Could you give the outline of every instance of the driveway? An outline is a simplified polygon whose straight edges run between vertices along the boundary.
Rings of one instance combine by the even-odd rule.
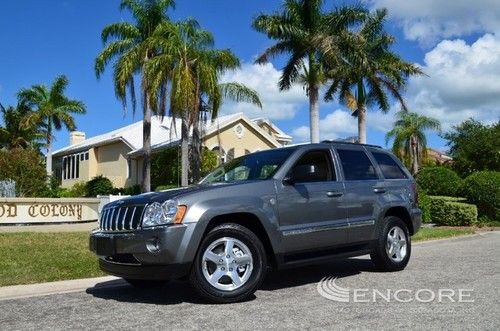
[[[395,273],[377,273],[367,257],[277,272],[270,275],[261,290],[257,291],[254,298],[246,302],[228,305],[211,305],[200,302],[187,284],[182,282],[173,282],[162,289],[141,291],[125,285],[91,288],[82,292],[4,301],[0,301],[0,330],[24,329],[190,329],[214,328],[227,329],[300,329],[304,328],[325,329],[343,329],[347,328],[372,329],[500,329],[500,231],[462,238],[414,244],[411,262],[404,271]],[[336,285],[349,290],[349,302],[340,302],[327,299],[318,293],[317,285],[323,278],[334,276]],[[386,300],[379,297],[375,301],[370,298],[375,289],[384,294],[404,290],[398,301],[396,295]],[[441,289],[455,294],[439,302],[437,296]],[[355,302],[354,293],[356,289],[367,302]],[[461,290],[465,300],[474,302],[450,302],[459,300],[457,293]],[[436,298],[431,301],[433,292]]]

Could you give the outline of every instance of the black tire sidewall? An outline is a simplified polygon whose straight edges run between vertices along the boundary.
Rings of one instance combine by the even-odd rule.
[[[221,303],[239,301],[252,294],[260,285],[264,278],[267,264],[265,250],[261,242],[253,232],[243,226],[236,224],[229,223],[216,227],[209,232],[202,241],[193,264],[190,277],[192,285],[206,298],[212,301]],[[214,288],[206,279],[202,270],[202,257],[204,252],[209,245],[218,239],[225,237],[231,237],[242,241],[249,249],[252,255],[253,261],[253,268],[251,276],[245,284],[239,288],[233,291],[225,291]]]

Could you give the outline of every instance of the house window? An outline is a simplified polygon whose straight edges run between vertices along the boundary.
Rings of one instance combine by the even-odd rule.
[[[83,160],[84,155],[82,154],[75,154],[64,157],[63,156],[62,167],[62,177],[64,180],[73,179],[78,179],[80,176],[80,161]]]
[[[85,155],[85,160],[89,160],[89,152],[86,152]]]
[[[234,148],[233,148],[229,149],[229,150],[227,154],[226,161],[230,161],[234,159],[235,155],[235,151]]]

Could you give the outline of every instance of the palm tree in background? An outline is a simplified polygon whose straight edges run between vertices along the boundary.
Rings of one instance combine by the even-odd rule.
[[[389,49],[394,42],[394,37],[384,32],[384,24],[387,14],[386,9],[380,9],[366,16],[360,29],[355,35],[357,40],[353,43],[351,51],[347,53],[345,59],[350,65],[339,66],[337,60],[331,65],[327,65],[326,76],[332,80],[324,98],[328,101],[332,100],[337,93],[339,97],[339,101],[347,106],[358,120],[358,143],[366,143],[366,124],[367,106],[377,105],[381,111],[386,112],[390,109],[389,94],[397,100],[405,111],[406,106],[401,93],[409,76],[422,74],[421,70],[416,66],[403,60]]]
[[[5,127],[0,127],[0,146],[7,149],[24,148],[32,148],[39,151],[44,145],[42,140],[45,136],[43,127],[36,128],[30,127],[28,128],[24,127],[23,122],[24,119],[32,110],[24,104],[19,103],[16,107],[10,106],[6,108],[0,104],[0,111],[2,118]]]
[[[359,6],[344,7],[328,12],[322,11],[323,0],[285,0],[282,11],[269,15],[259,15],[253,22],[254,29],[265,34],[270,38],[278,42],[268,48],[257,58],[256,62],[262,64],[279,55],[285,54],[290,55],[284,68],[279,83],[280,90],[287,90],[291,88],[292,84],[300,81],[301,69],[304,74],[306,91],[309,99],[310,132],[311,142],[319,142],[319,91],[325,80],[323,64],[323,51],[328,49],[330,61],[342,66],[349,65],[341,60],[342,54],[346,52],[345,46],[350,44],[346,41],[351,37],[347,29],[352,25],[362,20],[366,14],[366,10]],[[302,70],[306,68],[306,73]]]
[[[399,111],[396,116],[397,119],[392,130],[391,130],[385,135],[386,144],[392,139],[394,139],[392,149],[397,156],[411,166],[411,171],[414,175],[419,170],[426,152],[426,148],[427,142],[425,134],[425,130],[440,130],[440,124],[438,120],[415,113],[403,111]]]
[[[155,99],[159,98],[164,99],[165,87],[156,89],[152,87],[150,77],[147,77],[145,68],[152,59],[157,55],[156,48],[146,41],[163,22],[168,22],[167,10],[175,5],[174,0],[121,0],[120,10],[128,10],[134,18],[134,24],[126,22],[121,22],[110,24],[103,29],[101,37],[105,47],[97,57],[95,63],[95,71],[98,78],[102,75],[107,65],[112,61],[114,70],[113,75],[116,96],[121,100],[126,112],[127,100],[127,94],[131,101],[133,114],[136,108],[135,76],[140,76],[140,95],[142,103],[143,119],[143,179],[142,188],[143,192],[149,192],[151,188],[151,121],[152,113],[157,111]]]
[[[81,101],[70,99],[65,96],[65,91],[68,85],[68,79],[63,75],[57,77],[50,87],[43,85],[34,85],[30,88],[26,89],[21,89],[18,95],[19,103],[31,109],[24,117],[21,125],[23,129],[42,128],[45,132],[46,146],[47,150],[46,161],[46,168],[48,176],[52,176],[52,152],[53,134],[54,130],[60,130],[63,126],[70,131],[76,130],[76,125],[72,114],[84,114],[86,110],[85,106]]]
[[[217,117],[223,98],[229,97],[237,101],[249,101],[261,106],[256,92],[241,84],[235,83],[219,83],[220,75],[226,70],[238,68],[240,64],[238,59],[230,50],[219,50],[213,48],[213,36],[207,31],[201,29],[197,21],[193,19],[189,19],[176,23],[164,22],[147,42],[155,46],[159,54],[149,62],[146,70],[148,77],[152,77],[151,86],[155,89],[162,91],[161,95],[166,95],[166,90],[170,85],[170,113],[172,117],[181,119],[181,166],[182,170],[181,181],[182,186],[188,186],[189,150],[189,132],[192,127],[193,133],[191,147],[193,180],[197,181],[200,177],[201,161],[201,142],[200,121],[203,111],[210,112],[212,119]],[[165,113],[166,102],[161,97],[156,102],[161,113]]]

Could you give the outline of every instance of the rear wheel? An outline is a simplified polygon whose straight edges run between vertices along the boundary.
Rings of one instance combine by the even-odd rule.
[[[371,254],[371,258],[377,267],[378,268],[384,271],[397,271],[405,268],[409,261],[411,253],[411,238],[407,226],[400,218],[393,216],[389,216],[384,219],[384,226],[381,232],[375,248]]]
[[[207,300],[218,303],[226,303],[244,300],[256,291],[264,279],[267,261],[265,251],[261,242],[253,232],[238,224],[227,223],[216,227],[210,231],[202,241],[190,274],[190,281],[193,287]]]

